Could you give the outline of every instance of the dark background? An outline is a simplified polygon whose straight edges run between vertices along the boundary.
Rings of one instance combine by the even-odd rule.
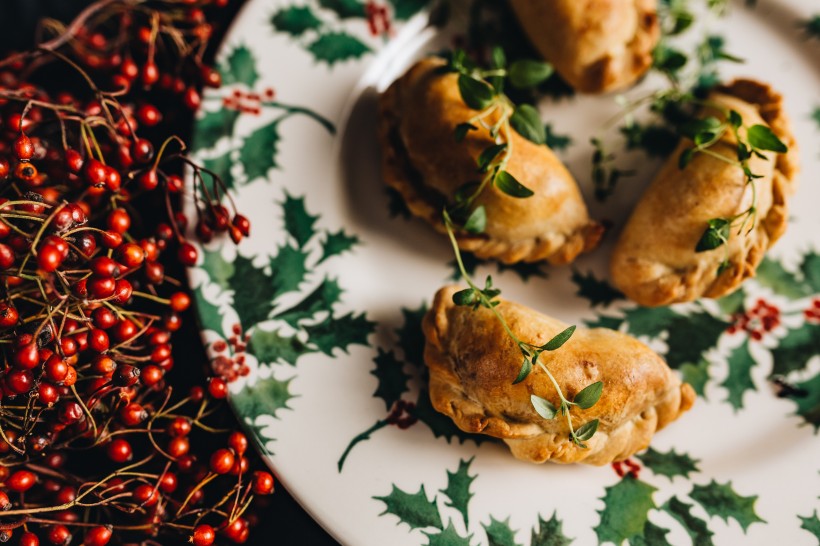
[[[287,545],[334,546],[338,544],[313,520],[305,513],[285,490],[278,483],[276,493],[267,500],[268,505],[259,512],[260,524],[253,529],[247,544],[260,546]],[[91,1],[87,0],[0,0],[0,55],[5,56],[8,52],[28,49],[34,45],[37,22],[41,17],[51,17],[67,22]],[[196,322],[192,312],[188,312],[183,322],[183,328],[174,336],[174,357],[177,362],[186,364],[185,376],[171,377],[172,383],[184,388],[185,382],[192,383],[201,381],[202,376],[199,370],[192,374],[191,369],[198,363],[206,363],[207,359],[196,328]],[[247,0],[231,0],[229,6],[218,11],[218,17],[214,22],[214,36],[209,54],[213,56],[236,13]],[[189,119],[187,123],[179,125],[177,129],[187,141],[190,134],[193,119]],[[173,272],[168,264],[169,272],[179,279],[185,275],[182,271]]]

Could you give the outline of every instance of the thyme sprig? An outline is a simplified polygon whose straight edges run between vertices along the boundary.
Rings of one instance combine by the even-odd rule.
[[[570,441],[582,448],[587,448],[586,441],[593,437],[599,425],[599,419],[588,421],[576,429],[573,424],[570,410],[574,406],[584,410],[593,407],[601,397],[603,386],[601,381],[590,384],[579,392],[570,401],[564,394],[556,379],[539,357],[544,353],[558,350],[570,339],[576,329],[574,325],[567,328],[542,345],[537,345],[520,339],[512,330],[496,307],[501,302],[496,299],[502,292],[493,285],[491,276],[487,276],[483,289],[474,283],[465,268],[454,232],[455,226],[448,212],[445,208],[442,213],[445,225],[456,259],[459,272],[469,288],[456,292],[453,296],[453,302],[457,305],[471,307],[475,310],[482,307],[490,310],[501,325],[507,335],[516,345],[523,355],[522,367],[512,384],[519,383],[528,377],[534,366],[538,366],[547,376],[553,385],[560,401],[558,409],[548,400],[535,394],[531,394],[531,404],[538,415],[547,420],[555,419],[559,414],[566,417]]]

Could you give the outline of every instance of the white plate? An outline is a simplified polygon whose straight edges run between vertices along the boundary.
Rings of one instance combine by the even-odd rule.
[[[480,264],[475,278],[491,273],[505,294],[570,323],[601,322],[631,332],[660,352],[703,392],[692,411],[655,437],[652,452],[631,459],[640,474],[622,479],[612,467],[532,465],[514,460],[502,444],[469,440],[431,410],[420,380],[418,310],[453,273],[448,242],[418,221],[393,216],[379,173],[375,125],[375,97],[419,55],[447,44],[465,23],[459,7],[446,30],[429,28],[424,12],[401,22],[423,8],[424,0],[392,0],[385,6],[353,0],[253,0],[242,11],[221,53],[225,87],[208,95],[196,129],[197,157],[229,180],[240,210],[252,220],[252,236],[237,247],[220,239],[206,246],[191,275],[206,343],[215,362],[246,362],[251,374],[232,383],[232,404],[254,435],[280,479],[304,507],[342,543],[352,545],[565,544],[564,536],[581,545],[627,540],[632,544],[817,544],[820,485],[820,322],[805,314],[820,294],[820,187],[820,119],[820,41],[802,34],[797,23],[820,11],[820,0],[760,1],[754,10],[734,3],[728,16],[709,30],[727,38],[727,50],[748,59],[744,65],[723,65],[722,76],[746,75],[770,82],[783,93],[802,152],[802,185],[792,203],[793,221],[754,281],[745,283],[741,298],[655,310],[640,309],[622,299],[595,305],[591,297],[607,296],[603,282],[612,239],[571,267],[531,268],[526,281],[516,271]],[[589,139],[618,107],[612,97],[581,97],[540,103],[542,118],[574,141],[561,155],[589,197]],[[637,177],[622,181],[613,198],[603,205],[590,200],[592,216],[620,223],[660,163],[637,151],[618,151],[620,167],[638,169]],[[782,323],[756,340],[745,329],[730,328],[743,314],[752,315],[762,299],[777,310]],[[804,395],[777,397],[769,377],[778,371]],[[404,413],[406,429],[385,423],[399,398],[409,404]],[[659,83],[651,77],[629,95],[634,96]],[[620,150],[620,137],[612,130],[604,138]],[[357,438],[341,471],[337,462]],[[701,40],[703,28],[689,31],[690,40]],[[241,115],[232,100],[247,107]]]

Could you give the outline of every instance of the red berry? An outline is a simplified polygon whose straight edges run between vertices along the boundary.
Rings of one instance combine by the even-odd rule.
[[[137,180],[139,187],[145,191],[151,191],[158,187],[159,183],[159,180],[156,169],[150,169],[145,171],[144,171],[138,176]]]
[[[253,481],[252,488],[254,493],[260,495],[270,495],[274,490],[274,478],[270,473],[262,471],[256,471],[253,475]]]
[[[20,537],[19,542],[19,546],[39,546],[40,544],[39,537],[38,539],[37,535],[31,532],[24,532]]]
[[[84,162],[83,158],[79,152],[73,149],[69,148],[65,152],[65,158],[66,166],[70,172],[75,174],[79,174],[82,169]]]
[[[5,511],[11,509],[12,505],[8,496],[4,491],[0,491],[0,511]]]
[[[39,249],[37,257],[38,268],[44,272],[53,272],[60,266],[64,258],[62,252],[54,245],[46,243]]]
[[[120,279],[116,281],[116,285],[113,300],[117,303],[123,304],[129,301],[131,297],[132,293],[132,285],[128,280],[124,279]]]
[[[111,525],[101,525],[90,528],[86,533],[83,546],[103,546],[107,545],[112,537],[113,533]]]
[[[0,180],[7,178],[9,174],[10,170],[10,166],[8,160],[4,158],[0,158]]]
[[[214,543],[216,536],[214,528],[206,524],[201,524],[194,528],[193,534],[190,538],[189,542],[193,543],[194,546],[210,546]]]
[[[159,284],[163,282],[164,278],[164,268],[161,263],[153,262],[147,262],[144,269],[146,277],[149,282],[153,284]]]
[[[62,382],[68,374],[68,364],[58,354],[54,354],[46,360],[44,367],[45,374],[49,381],[56,383]]]
[[[36,475],[32,472],[27,470],[18,470],[9,476],[9,477],[6,481],[6,487],[12,491],[19,493],[27,491],[35,485],[37,481]]]
[[[50,527],[47,533],[47,539],[51,544],[59,546],[67,545],[71,540],[72,536],[68,528],[63,525],[56,525],[51,527]]]
[[[90,233],[83,233],[78,236],[75,244],[86,258],[90,257],[96,251],[97,245],[95,237]]]
[[[167,447],[167,451],[173,458],[178,459],[188,454],[190,447],[190,443],[187,437],[175,437],[170,440]],[[180,467],[180,471],[185,471]]]
[[[145,252],[140,244],[132,243],[128,243],[118,247],[116,254],[118,261],[130,269],[137,267],[142,264],[145,258]]]
[[[42,380],[38,387],[38,399],[41,404],[48,405],[55,404],[59,399],[59,390],[53,385]]]
[[[130,461],[133,457],[133,451],[131,445],[127,440],[120,438],[115,438],[107,446],[106,451],[109,459],[117,463],[124,463]]]
[[[18,160],[23,161],[30,160],[33,156],[35,151],[33,143],[29,137],[24,134],[20,134],[15,140],[13,146],[15,152]]]
[[[121,208],[117,208],[109,213],[107,220],[108,229],[114,232],[121,234],[125,233],[129,228],[131,224],[130,216],[126,210]]]
[[[228,389],[227,384],[223,379],[219,378],[210,378],[208,385],[208,391],[210,395],[214,398],[219,399],[223,399],[227,397],[228,393]]]
[[[187,293],[181,292],[175,292],[170,298],[170,306],[174,311],[178,312],[182,312],[188,309],[190,305],[191,300]]]
[[[177,175],[170,175],[166,177],[166,182],[168,190],[173,193],[177,193],[181,192],[184,188],[184,183],[181,177]]]
[[[0,244],[0,269],[8,269],[14,265],[15,259],[15,255],[13,249],[9,246],[4,244]],[[0,222],[0,225],[5,226],[4,222]]]
[[[114,326],[117,321],[115,314],[109,309],[105,307],[99,307],[93,311],[91,316],[95,327],[101,329],[106,330]]]
[[[228,440],[228,444],[234,451],[237,455],[242,456],[246,451],[248,446],[248,442],[247,438],[243,433],[234,431],[229,437]]]
[[[201,103],[201,98],[199,93],[194,87],[189,87],[185,92],[183,99],[183,103],[191,110],[197,110]]]
[[[10,372],[5,377],[6,386],[13,394],[23,394],[28,392],[32,389],[34,381],[32,373],[27,370],[18,369]]]
[[[117,362],[107,355],[99,355],[93,359],[91,363],[93,371],[104,376],[111,376],[117,368]]]
[[[238,214],[234,216],[232,223],[245,237],[250,236],[250,222],[244,215]]]
[[[156,83],[159,79],[159,71],[157,65],[152,61],[148,61],[142,68],[141,76],[141,80],[144,86],[149,87]]]
[[[122,244],[123,240],[122,234],[115,231],[105,231],[102,235],[102,242],[105,247],[110,249],[114,249],[118,247]]]
[[[15,168],[15,176],[19,179],[23,181],[30,182],[34,181],[38,174],[38,171],[34,165],[29,162],[25,161],[17,164]]]
[[[234,454],[228,449],[217,449],[212,455],[210,459],[210,468],[212,472],[219,474],[226,474],[230,471],[234,464],[235,460]]]
[[[9,328],[15,326],[19,319],[19,315],[15,307],[7,303],[0,303],[0,328]]]
[[[148,414],[144,407],[140,404],[135,402],[131,402],[120,409],[119,413],[120,419],[126,426],[136,426],[143,422],[148,416]]]
[[[120,319],[114,327],[112,331],[114,339],[119,342],[123,342],[131,339],[137,334],[138,330],[136,325],[130,319]]]
[[[122,61],[120,68],[120,73],[126,78],[130,81],[134,80],[139,74],[139,68],[135,62],[131,58],[127,58]]]
[[[148,127],[156,125],[162,120],[162,115],[158,109],[154,106],[149,104],[144,104],[137,109],[136,116],[140,123]]]
[[[226,520],[225,525],[220,532],[234,543],[243,543],[247,540],[249,531],[248,526],[248,521],[240,517],[235,520],[231,523]]]
[[[114,386],[119,387],[129,387],[136,384],[139,381],[141,373],[140,369],[134,366],[127,364],[122,364],[117,367],[112,379]]]
[[[148,163],[153,158],[154,150],[153,145],[146,139],[138,139],[131,145],[131,151],[134,161],[141,164]]]
[[[216,88],[220,87],[222,82],[220,73],[216,70],[212,68],[204,65],[201,69],[201,77],[203,85],[207,87]]]
[[[90,186],[101,187],[105,184],[107,176],[107,170],[105,165],[97,159],[91,158],[84,163],[83,174],[86,181]]]
[[[193,266],[196,264],[198,257],[198,253],[196,248],[191,244],[187,242],[183,242],[179,247],[177,255],[179,260],[183,265],[188,266]]]
[[[94,328],[90,330],[88,337],[88,344],[90,349],[96,352],[101,353],[107,351],[110,345],[109,337],[104,330]]]
[[[87,279],[87,288],[89,293],[93,299],[105,299],[111,297],[115,293],[117,282],[113,277],[102,277],[95,275],[93,275]]]
[[[140,379],[143,385],[150,387],[156,385],[162,380],[164,373],[160,367],[153,364],[150,364],[143,367],[141,372]]]
[[[113,192],[119,192],[121,185],[121,175],[117,170],[110,166],[106,166],[106,174],[105,185],[107,189]]]
[[[168,431],[171,435],[179,437],[186,436],[191,432],[192,428],[191,422],[188,418],[184,417],[176,417],[171,423],[169,427]]]

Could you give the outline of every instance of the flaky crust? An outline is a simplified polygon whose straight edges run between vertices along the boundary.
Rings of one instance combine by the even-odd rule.
[[[441,59],[429,58],[416,63],[384,93],[380,100],[379,133],[382,150],[383,175],[386,183],[400,193],[413,214],[427,221],[439,231],[445,232],[441,217],[443,205],[451,202],[457,189],[467,182],[480,180],[475,158],[494,141],[485,128],[470,132],[461,144],[455,141],[454,128],[477,114],[460,99],[456,75],[436,72],[444,64]],[[553,263],[569,263],[580,253],[595,247],[601,237],[602,227],[590,219],[576,182],[561,162],[547,146],[534,144],[512,131],[510,137],[513,150],[507,170],[536,194],[526,199],[513,198],[492,187],[486,189],[476,201],[476,205],[484,205],[487,213],[487,230],[481,235],[457,234],[459,247],[482,258],[494,258],[506,263],[547,260]]]
[[[571,86],[580,92],[595,93],[617,90],[631,85],[648,70],[652,62],[652,51],[661,36],[657,13],[657,0],[509,0],[531,43]]]
[[[517,458],[538,463],[548,461],[564,463],[581,462],[598,465],[624,459],[647,447],[654,434],[692,406],[695,396],[692,386],[681,382],[658,355],[630,336],[608,329],[578,329],[569,341],[557,351],[543,354],[542,358],[569,399],[586,386],[599,380],[604,382],[603,394],[596,405],[585,411],[573,410],[575,427],[594,419],[600,419],[598,431],[587,443],[587,450],[570,442],[566,418],[544,420],[532,409],[530,395],[536,394],[559,406],[559,399],[546,374],[536,366],[524,382],[512,385],[521,367],[522,355],[489,309],[457,306],[451,300],[458,287],[446,287],[439,290],[423,322],[426,341],[424,357],[430,372],[429,389],[432,405],[466,432],[481,433],[503,439]],[[522,340],[541,345],[566,328],[566,324],[518,304],[502,300],[497,308],[512,329]]]
[[[741,113],[745,125],[767,124],[790,149],[784,154],[766,153],[766,160],[754,157],[749,161],[752,172],[764,176],[755,181],[757,196],[757,219],[753,229],[739,234],[737,227],[733,230],[728,244],[711,251],[696,253],[695,248],[710,219],[734,216],[747,209],[752,201],[752,188],[746,184],[742,169],[700,153],[684,170],[678,169],[678,159],[683,149],[693,144],[687,140],[681,143],[641,198],[622,232],[611,259],[610,267],[613,283],[631,299],[642,305],[655,306],[693,300],[699,297],[717,298],[733,291],[747,278],[753,276],[766,251],[785,231],[788,219],[787,199],[796,189],[797,163],[797,147],[779,95],[763,84],[748,80],[739,80],[712,93],[710,100]],[[735,156],[736,140],[728,134],[713,150],[729,157]],[[728,250],[729,266],[718,276],[718,269]],[[708,115],[720,115],[711,110]]]

